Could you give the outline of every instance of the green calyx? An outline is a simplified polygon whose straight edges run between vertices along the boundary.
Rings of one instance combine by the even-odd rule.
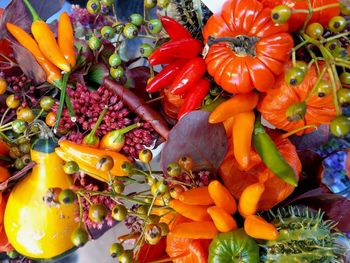
[[[96,135],[95,136],[97,130],[101,123],[108,109],[108,106],[105,106],[103,110],[99,116],[98,119],[93,128],[88,135],[83,138],[84,142],[89,145],[94,145],[98,143],[99,139]]]
[[[133,124],[124,128],[116,130],[111,132],[111,139],[113,143],[122,142],[123,142],[125,138],[125,134],[130,131],[141,126],[141,124],[140,123],[136,123],[134,124]]]

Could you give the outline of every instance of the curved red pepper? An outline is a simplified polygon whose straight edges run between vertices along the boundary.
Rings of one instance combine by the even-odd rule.
[[[160,73],[153,78],[148,84],[146,88],[147,93],[148,92],[156,92],[163,88],[170,85],[173,81],[179,72],[182,67],[186,62],[185,60],[176,60],[176,61],[170,64],[160,71]]]
[[[183,26],[180,23],[173,19],[167,16],[164,16],[160,18],[163,27],[168,34],[171,39],[172,40],[176,40],[188,38],[192,38],[192,36],[190,32]]]
[[[195,57],[187,62],[183,67],[173,82],[170,88],[170,92],[173,94],[178,95],[186,92],[197,82],[203,77],[207,69],[206,64],[203,58],[199,57]]]
[[[153,52],[149,58],[149,62],[152,66],[160,64],[168,64],[174,61],[174,59],[190,59],[195,57],[201,52],[202,46],[201,42],[199,40],[192,38],[188,38],[186,39],[182,39],[174,41],[170,41],[164,44],[159,48]]]
[[[193,87],[189,90],[185,97],[184,102],[181,107],[178,114],[178,119],[180,119],[189,112],[198,108],[201,104],[201,103],[206,96],[210,88],[210,82],[207,78],[203,78]]]

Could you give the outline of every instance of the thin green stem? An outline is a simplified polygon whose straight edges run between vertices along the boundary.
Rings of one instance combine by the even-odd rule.
[[[0,127],[1,127],[4,121],[6,116],[10,110],[10,108],[7,108],[4,113],[1,119],[0,123]]]
[[[66,92],[65,101],[66,105],[72,122],[76,122],[76,117],[72,103],[68,94]]]
[[[345,33],[338,34],[331,37],[327,38],[320,42],[323,43],[321,44],[326,43],[339,38],[348,36],[349,34],[350,36],[350,32],[343,32]]]
[[[338,102],[337,95],[337,91],[335,79],[333,73],[331,66],[327,63],[327,71],[330,77],[332,85],[333,93],[333,101],[335,106],[336,112],[337,115],[341,115],[341,110]]]
[[[303,31],[304,31],[306,27],[312,16],[313,11],[312,11],[313,9],[312,4],[310,0],[307,0],[308,8],[308,14],[306,19],[303,25],[302,30]]]
[[[28,0],[23,0],[23,1],[31,14],[33,18],[33,22],[40,20],[41,20],[41,19],[36,11],[33,7]]]
[[[79,205],[79,220],[80,224],[82,223],[83,215],[83,210],[81,198],[79,194],[78,193],[77,197]]]
[[[66,93],[67,84],[69,76],[69,74],[65,74],[63,77],[63,80],[61,90],[59,106],[56,117],[56,122],[54,126],[54,132],[56,133],[58,128],[59,122],[63,111]]]
[[[321,6],[313,9],[313,12],[316,12],[331,8],[338,7],[340,6],[339,3],[333,3],[335,4],[330,4]]]
[[[89,199],[90,198],[86,196],[83,192],[79,191],[76,193],[79,194],[91,205],[93,205],[92,201]]]
[[[13,142],[11,139],[2,132],[0,130],[0,136],[4,138],[5,140],[6,141],[11,143],[12,142]]]
[[[316,91],[318,86],[322,80],[325,73],[327,69],[327,67],[324,67],[322,70],[322,71],[319,75],[317,80],[310,93],[309,92],[306,98],[305,101],[306,105],[307,104],[310,98],[315,92]]]
[[[92,137],[92,138],[94,137],[96,132],[100,125],[103,120],[104,117],[108,109],[108,107],[109,106],[105,105],[103,110],[99,116],[93,128],[87,136],[88,137]]]
[[[44,109],[41,109],[40,111],[33,121],[34,121],[40,118],[40,117],[44,111]]]

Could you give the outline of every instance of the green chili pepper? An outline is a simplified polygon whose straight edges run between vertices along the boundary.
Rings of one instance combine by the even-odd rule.
[[[278,149],[273,141],[267,133],[261,124],[261,117],[259,114],[256,119],[254,128],[253,139],[254,146],[257,152],[267,167],[277,176],[286,182],[296,187],[298,183],[298,179],[293,168],[289,164],[284,158]]]

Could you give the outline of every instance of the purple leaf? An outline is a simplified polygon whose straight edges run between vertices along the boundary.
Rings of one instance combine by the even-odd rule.
[[[37,62],[32,54],[26,49],[20,45],[13,43],[12,48],[13,46],[14,53],[16,60],[16,61],[20,61],[19,65],[24,74],[35,81],[35,82],[39,84],[45,82],[46,80],[46,75],[42,68]]]
[[[217,124],[213,125],[208,123],[209,113],[205,111],[193,111],[181,119],[174,128],[170,131],[169,136],[161,155],[161,165],[165,174],[168,163],[177,162],[180,157],[189,156],[193,159],[194,165],[194,171],[197,171],[207,169],[215,174],[217,170],[224,158],[227,151],[228,145],[225,130],[222,124]]]
[[[297,150],[307,150],[314,149],[324,144],[328,141],[329,137],[329,126],[327,125],[320,125],[317,130],[311,133],[303,135],[304,136],[294,136],[290,137],[290,139],[295,146],[296,146]]]
[[[59,11],[63,6],[65,2],[65,0],[30,0],[31,3],[33,7],[37,12],[38,13],[40,18],[44,20],[46,20]]]

